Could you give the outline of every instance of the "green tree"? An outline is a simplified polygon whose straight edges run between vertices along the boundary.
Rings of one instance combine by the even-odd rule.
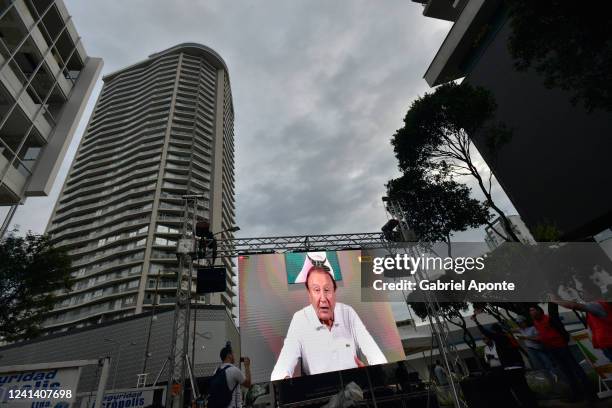
[[[52,292],[61,289],[70,289],[72,282],[70,275],[70,258],[64,250],[55,248],[51,245],[49,238],[43,235],[36,235],[29,232],[25,237],[16,236],[13,232],[0,241],[0,339],[8,341],[14,341],[36,337],[40,332],[40,326],[44,318],[44,314],[52,309],[56,302],[56,297]]]
[[[512,133],[504,124],[492,121],[497,106],[490,92],[480,87],[473,87],[466,83],[459,84],[447,83],[435,89],[434,93],[428,93],[414,101],[404,119],[404,127],[396,131],[391,141],[401,170],[405,173],[414,172],[423,172],[428,175],[446,178],[454,176],[470,176],[475,179],[485,198],[485,204],[501,218],[505,228],[505,233],[498,231],[489,221],[488,225],[506,240],[519,241],[510,222],[504,213],[495,203],[492,196],[492,172],[486,177],[481,174],[474,160],[474,149],[470,137],[477,134],[482,136],[486,142],[486,146],[494,153],[498,147],[510,139]]]
[[[421,242],[432,242],[445,241],[448,246],[449,256],[451,256],[451,233],[481,226],[489,222],[491,217],[487,206],[475,199],[470,197],[470,189],[465,185],[457,182],[443,172],[432,175],[425,174],[422,169],[410,168],[399,178],[390,180],[387,186],[387,195],[401,206],[408,224]]]
[[[526,70],[532,67],[535,71],[543,76],[545,87],[558,88],[571,92],[573,104],[582,101],[589,112],[596,108],[612,111],[612,42],[612,17],[607,8],[608,2],[589,2],[587,6],[582,2],[558,0],[513,0],[507,2],[512,30],[508,43],[508,47],[518,70]]]

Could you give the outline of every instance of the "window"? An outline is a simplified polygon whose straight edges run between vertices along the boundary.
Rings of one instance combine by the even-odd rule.
[[[163,265],[159,264],[156,264],[152,263],[151,265],[150,263],[149,272],[152,273],[158,273],[163,270]]]
[[[162,225],[158,225],[156,229],[156,232],[161,233],[170,233],[175,234],[179,233],[179,230],[177,228],[173,228],[168,226]]]
[[[155,245],[164,246],[176,246],[177,242],[173,240],[165,238],[160,237],[156,237],[155,240]]]
[[[131,267],[129,270],[129,274],[132,275],[140,273],[142,269],[142,265],[138,265]]]
[[[137,288],[139,285],[139,280],[132,280],[134,281],[130,281],[128,285],[128,289],[130,289]]]

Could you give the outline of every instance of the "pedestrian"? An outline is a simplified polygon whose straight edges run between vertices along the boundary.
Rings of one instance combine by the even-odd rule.
[[[486,362],[491,369],[501,367],[501,363],[499,359],[499,356],[497,352],[495,344],[490,337],[484,337],[484,341],[485,345],[484,348],[484,357]]]
[[[582,297],[588,301],[581,304],[581,302],[565,301],[554,295],[550,295],[551,301],[559,305],[573,310],[585,312],[588,326],[591,332],[592,342],[594,348],[601,349],[606,358],[612,362],[612,304],[604,300],[600,287],[588,281],[582,286]]]
[[[207,403],[208,408],[242,408],[242,398],[240,386],[249,387],[251,386],[250,360],[247,356],[240,360],[244,362],[245,373],[243,374],[241,370],[235,366],[235,360],[232,348],[229,340],[220,352],[220,356],[222,363],[217,369],[209,381],[209,395]]]
[[[437,381],[438,385],[443,386],[449,385],[448,384],[448,379],[445,371],[440,362],[440,360],[436,360],[434,367],[434,374]]]
[[[516,337],[523,340],[525,348],[533,369],[540,370],[545,370],[549,371],[553,370],[553,365],[550,356],[542,344],[538,340],[538,333],[536,328],[528,319],[523,316],[518,316],[516,320],[518,324],[520,334]]]
[[[558,305],[552,302],[548,304],[548,314],[545,314],[542,308],[537,305],[530,307],[529,312],[538,334],[537,340],[544,346],[556,366],[565,377],[570,387],[571,394],[570,401],[577,401],[586,398],[591,401],[597,399],[591,383],[583,369],[578,363],[572,354],[568,345],[569,335],[559,317],[558,309]]]
[[[520,347],[516,341],[510,334],[505,332],[500,325],[496,323],[492,325],[490,330],[482,326],[477,318],[478,311],[472,317],[481,333],[485,336],[485,360],[488,352],[490,356],[488,360],[489,365],[494,371],[506,384],[514,402],[502,400],[502,405],[507,402],[512,406],[537,407],[537,403],[535,395],[529,387],[525,378],[524,362],[521,354]],[[494,357],[497,353],[497,359]]]

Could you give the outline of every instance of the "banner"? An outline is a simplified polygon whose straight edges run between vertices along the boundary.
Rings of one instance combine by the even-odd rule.
[[[143,408],[152,405],[155,391],[159,389],[161,390],[165,387],[156,387],[154,388],[122,389],[120,390],[110,390],[105,393],[102,404],[102,408]],[[93,408],[96,400],[95,393],[83,395],[81,401],[80,408]]]
[[[23,369],[16,370],[10,367],[0,368],[0,406],[10,408],[23,408],[28,407],[39,408],[62,408],[67,407],[75,401],[78,382],[80,375],[80,367],[69,367],[28,370],[26,365]]]

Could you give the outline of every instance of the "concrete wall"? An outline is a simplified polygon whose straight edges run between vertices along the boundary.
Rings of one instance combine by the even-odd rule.
[[[75,330],[30,341],[0,348],[0,366],[4,366],[88,359],[95,359],[109,355],[112,359],[107,389],[136,387],[137,374],[142,373],[150,315],[146,314],[115,321],[95,327]],[[219,352],[227,340],[232,341],[235,351],[239,355],[239,337],[238,332],[224,306],[203,306],[197,310],[195,373],[199,376],[210,375],[219,364]],[[173,311],[167,311],[157,315],[152,326],[150,346],[149,350],[151,354],[147,368],[149,384],[156,377],[169,354],[173,327]],[[80,382],[78,392],[88,392],[95,388],[97,375],[95,366],[84,367]],[[159,381],[165,382],[167,378],[167,367]],[[113,339],[113,343],[104,339]]]
[[[542,223],[555,224],[569,240],[595,234],[612,225],[612,190],[610,186],[612,139],[612,114],[598,111],[589,114],[582,106],[571,106],[569,93],[557,89],[549,90],[544,87],[542,78],[533,72],[516,72],[507,49],[507,40],[510,30],[507,20],[474,63],[466,78],[469,83],[482,86],[492,91],[498,104],[497,118],[514,129],[512,140],[494,156],[484,148],[482,140],[475,136],[475,142],[523,219],[530,228]]]

